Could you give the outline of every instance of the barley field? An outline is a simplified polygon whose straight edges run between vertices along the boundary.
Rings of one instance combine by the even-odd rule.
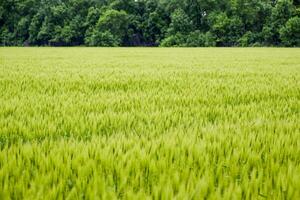
[[[0,48],[0,199],[173,199],[300,199],[300,49],[270,48],[77,48]]]

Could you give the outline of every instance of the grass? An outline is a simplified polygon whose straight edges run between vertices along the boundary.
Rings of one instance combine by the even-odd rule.
[[[0,199],[300,199],[300,49],[254,48],[176,48],[172,49],[162,48],[0,48]]]

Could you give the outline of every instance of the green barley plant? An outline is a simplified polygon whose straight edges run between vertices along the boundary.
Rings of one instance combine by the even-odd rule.
[[[202,199],[300,199],[300,49],[267,48],[103,48],[0,48],[0,199]]]

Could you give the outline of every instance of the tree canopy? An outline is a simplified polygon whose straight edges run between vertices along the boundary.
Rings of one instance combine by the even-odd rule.
[[[41,45],[64,46],[84,45],[89,46],[184,46],[188,47],[205,46],[300,46],[300,4],[298,0],[180,0],[0,0],[0,46],[37,46]]]

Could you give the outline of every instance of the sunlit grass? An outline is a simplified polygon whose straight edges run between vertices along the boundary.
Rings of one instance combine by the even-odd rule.
[[[205,199],[300,199],[300,49],[252,48],[247,49],[237,48],[176,49],[154,48],[0,48],[0,199],[108,199]]]

